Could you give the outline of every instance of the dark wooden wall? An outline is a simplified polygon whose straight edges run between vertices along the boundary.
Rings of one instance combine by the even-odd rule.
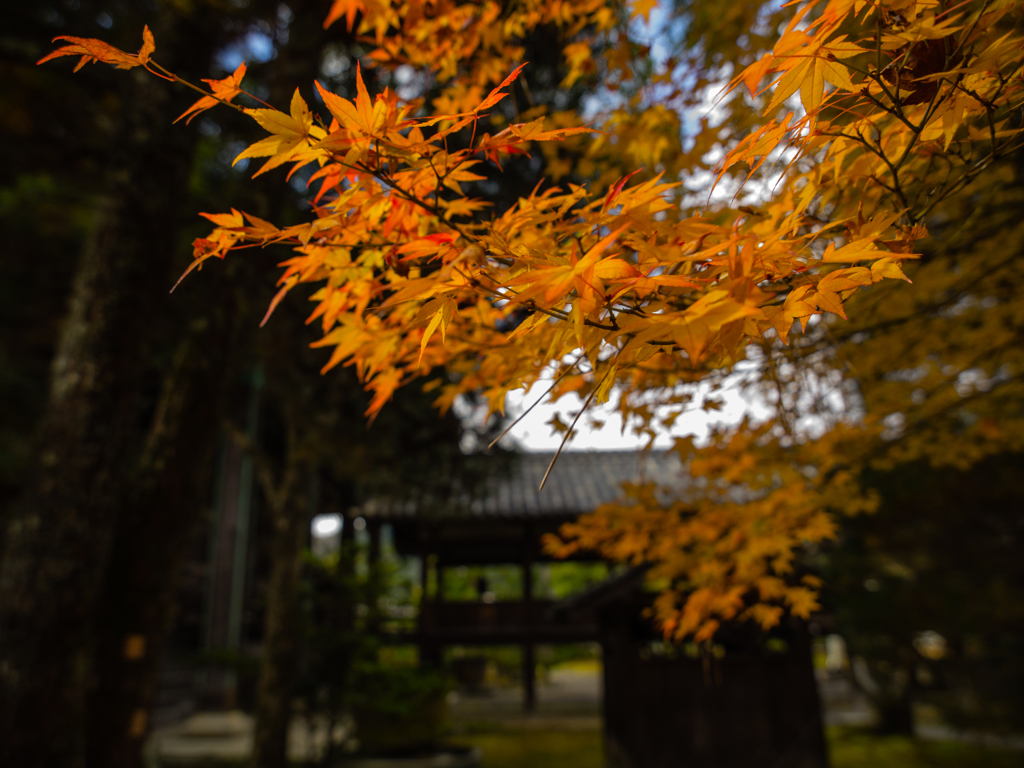
[[[601,616],[604,656],[604,715],[608,768],[827,768],[827,756],[811,656],[811,639],[802,625],[792,624],[769,639],[745,630],[730,637],[718,638],[718,653],[662,647],[640,614],[640,607],[626,601],[605,607]]]

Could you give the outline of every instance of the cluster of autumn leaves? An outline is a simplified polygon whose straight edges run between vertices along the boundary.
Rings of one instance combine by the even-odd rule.
[[[769,349],[828,314],[846,317],[844,305],[860,289],[903,274],[928,213],[1021,144],[1013,113],[1024,101],[1021,84],[1024,47],[1014,25],[1020,2],[905,0],[808,2],[792,10],[772,49],[734,76],[720,95],[763,115],[754,130],[712,143],[720,152],[716,183],[741,182],[756,192],[756,205],[688,204],[679,177],[634,167],[612,182],[598,173],[590,186],[556,182],[540,186],[505,212],[488,216],[489,202],[466,194],[483,169],[539,147],[552,164],[560,141],[589,152],[615,152],[608,135],[619,134],[634,144],[664,140],[661,113],[643,101],[642,86],[613,120],[584,125],[569,116],[509,122],[497,108],[522,72],[523,40],[541,27],[557,29],[564,45],[565,87],[600,72],[605,85],[637,81],[632,31],[653,10],[650,2],[523,0],[517,3],[398,0],[336,0],[325,24],[342,19],[376,47],[368,58],[383,67],[410,66],[430,74],[441,89],[431,108],[386,90],[371,97],[358,68],[354,101],[315,86],[323,107],[313,111],[297,89],[288,110],[236,107],[246,66],[216,82],[182,117],[225,103],[247,113],[267,134],[235,159],[265,159],[255,175],[288,165],[288,177],[309,165],[312,211],[305,222],[283,228],[243,212],[203,214],[216,226],[196,244],[191,269],[240,249],[282,244],[291,248],[270,312],[295,286],[312,283],[320,345],[331,350],[324,368],[353,364],[373,395],[369,416],[383,408],[395,389],[440,366],[447,370],[438,404],[447,408],[464,391],[484,391],[493,410],[502,410],[507,392],[530,385],[555,368],[557,391],[578,390],[588,405],[621,390],[621,410],[651,429],[655,411],[632,402],[629,395],[659,392],[661,404],[681,403],[680,384],[723,377],[756,346]],[[731,432],[700,451],[679,443],[692,475],[709,480],[667,507],[652,486],[637,486],[628,504],[608,507],[570,527],[553,548],[594,548],[618,560],[655,563],[651,576],[664,586],[656,609],[665,629],[676,637],[709,638],[721,621],[741,616],[771,627],[786,610],[805,617],[816,605],[817,579],[793,573],[798,550],[835,534],[829,505],[856,506],[855,477],[824,449],[833,435],[817,441],[816,480],[786,456],[770,425]],[[69,54],[126,68],[142,66],[166,80],[180,79],[153,62],[154,42],[147,28],[139,54],[127,54],[96,40],[74,38],[42,61]],[[655,83],[668,103],[686,80],[661,73]]]

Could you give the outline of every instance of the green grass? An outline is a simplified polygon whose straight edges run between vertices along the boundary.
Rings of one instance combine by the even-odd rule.
[[[829,728],[827,735],[830,751],[831,768],[1024,768],[1024,753],[993,749],[969,743],[921,741],[897,736],[884,737],[853,729]]]
[[[599,731],[554,731],[509,729],[487,733],[468,734],[457,737],[453,741],[482,748],[483,753],[482,768],[599,768],[604,765],[601,735]]]
[[[1024,768],[1024,754],[987,748],[968,743],[916,741],[905,737],[879,737],[866,732],[850,729],[830,728],[828,732],[831,768]],[[466,734],[456,738],[457,742],[480,747],[483,752],[482,768],[600,768],[604,765],[600,732],[594,731],[555,731],[507,729]]]

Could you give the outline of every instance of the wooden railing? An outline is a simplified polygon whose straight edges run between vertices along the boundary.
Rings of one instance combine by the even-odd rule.
[[[483,602],[427,602],[420,607],[419,633],[422,639],[443,643],[512,643],[535,642],[573,642],[598,640],[596,615],[560,615],[553,612],[554,601],[539,600],[528,602],[521,601]]]

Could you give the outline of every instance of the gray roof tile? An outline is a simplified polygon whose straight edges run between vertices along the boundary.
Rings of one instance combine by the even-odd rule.
[[[395,499],[380,497],[372,499],[361,507],[360,514],[382,518],[408,517],[426,512],[491,517],[571,516],[592,512],[596,507],[622,497],[621,483],[651,480],[681,492],[690,482],[676,453],[668,451],[603,451],[599,452],[563,452],[555,463],[542,492],[537,490],[554,453],[524,453],[517,456],[510,474],[494,474],[472,498],[464,490],[446,499],[431,498]]]

